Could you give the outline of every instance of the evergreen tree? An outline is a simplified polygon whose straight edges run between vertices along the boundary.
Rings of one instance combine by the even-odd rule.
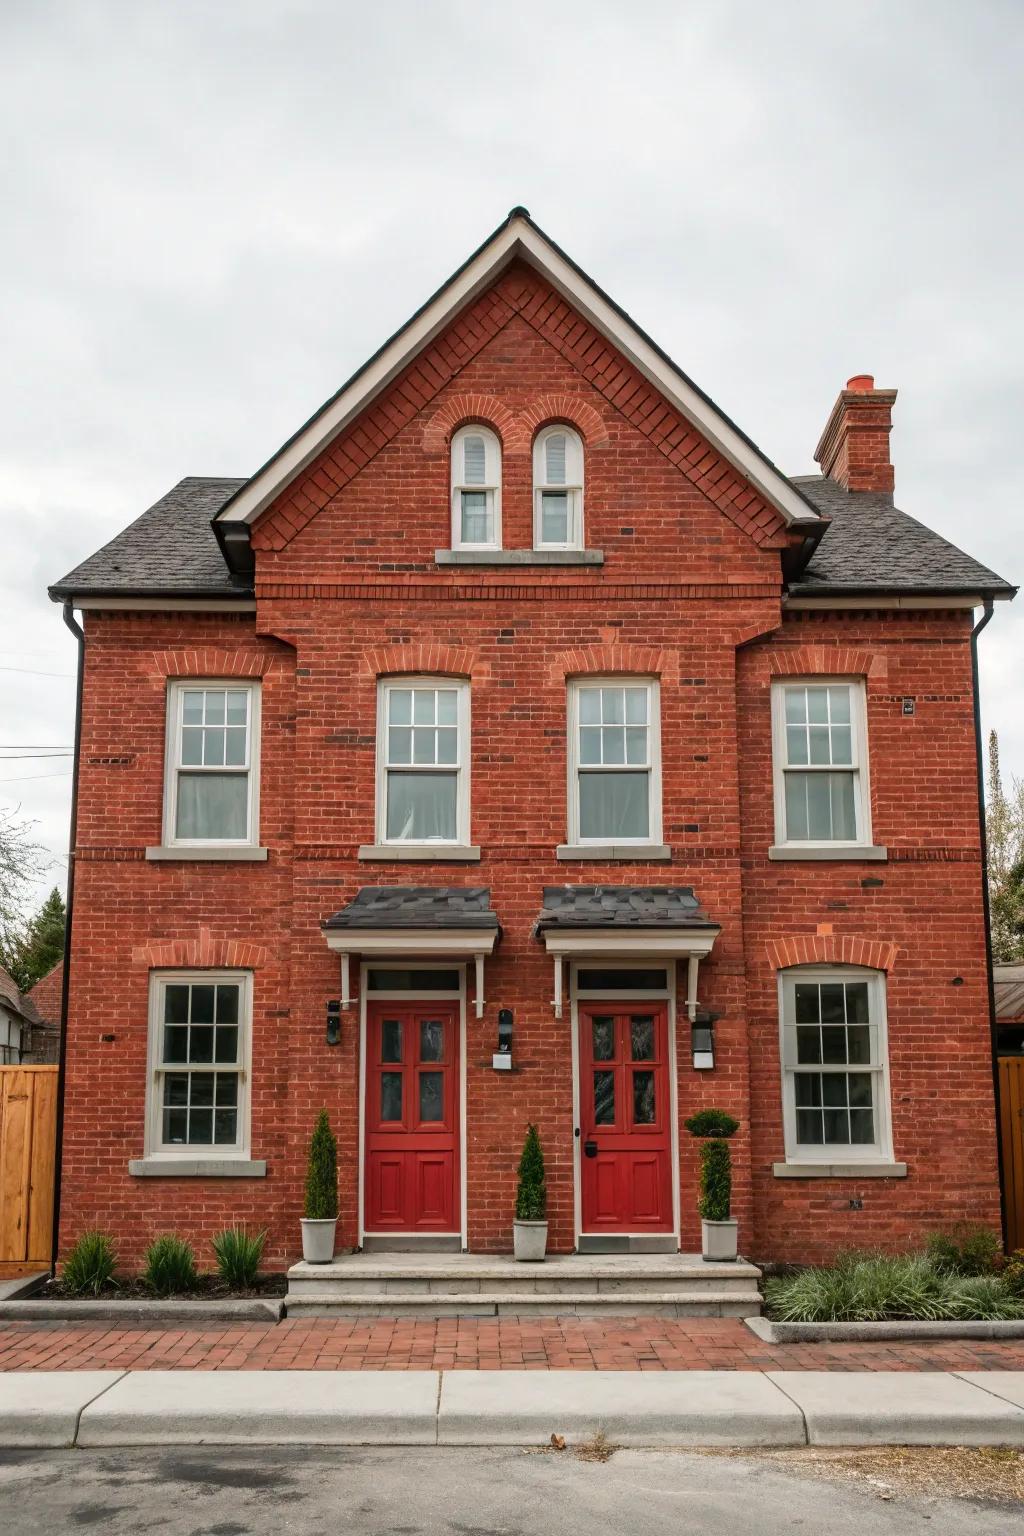
[[[998,737],[994,730],[989,733],[989,759],[986,822],[988,853],[993,958],[995,962],[1010,962],[1024,959],[1024,781],[1014,778],[1008,795],[1001,780]]]
[[[63,955],[65,946],[66,912],[64,900],[59,890],[54,887],[35,915],[28,923],[16,957],[18,975],[12,973],[21,991],[25,992],[50,972]]]
[[[515,1216],[518,1221],[542,1221],[546,1219],[547,1209],[547,1194],[543,1153],[536,1126],[531,1123],[528,1127],[518,1168],[518,1181]]]

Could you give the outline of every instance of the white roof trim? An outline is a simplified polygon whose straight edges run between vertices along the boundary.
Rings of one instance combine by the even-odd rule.
[[[419,352],[518,255],[543,274],[556,290],[596,327],[766,499],[787,521],[814,521],[819,515],[786,479],[657,350],[524,216],[512,217],[438,296],[333,400],[235,495],[217,519],[224,522],[253,521],[294,477],[316,457],[328,441],[345,429],[397,376]]]
[[[691,930],[680,928],[632,928],[619,931],[595,927],[575,929],[546,929],[541,935],[548,953],[559,956],[664,956],[687,955],[705,956],[710,953],[721,930],[717,927]]]
[[[372,955],[433,955],[470,956],[492,954],[498,936],[497,928],[479,929],[415,928],[378,929],[353,927],[323,931],[328,948],[341,953]]]

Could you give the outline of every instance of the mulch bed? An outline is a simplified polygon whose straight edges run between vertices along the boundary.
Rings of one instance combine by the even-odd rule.
[[[258,1275],[255,1285],[249,1289],[232,1288],[218,1274],[199,1275],[195,1285],[190,1289],[158,1294],[139,1277],[125,1276],[107,1284],[97,1293],[76,1294],[69,1291],[60,1279],[53,1279],[27,1299],[51,1301],[115,1301],[137,1302],[141,1300],[243,1300],[284,1297],[287,1290],[287,1277],[283,1274]]]

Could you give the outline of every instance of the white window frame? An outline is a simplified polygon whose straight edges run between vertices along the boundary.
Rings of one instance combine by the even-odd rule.
[[[149,1015],[145,1131],[145,1157],[168,1162],[208,1159],[248,1161],[250,1154],[253,975],[247,970],[163,970],[150,972]],[[203,985],[234,984],[239,986],[239,1050],[236,1143],[165,1145],[162,1139],[163,1079],[165,1074],[218,1070],[217,1063],[197,1067],[184,1064],[164,1066],[161,1061],[161,1033],[164,1022],[164,998],[166,987],[175,984]]]
[[[829,966],[808,965],[787,968],[778,972],[778,998],[785,1157],[787,1163],[832,1164],[893,1162],[886,989],[886,973],[863,967],[835,965]],[[790,1005],[795,994],[789,990],[800,982],[845,982],[867,981],[870,1025],[877,1031],[877,1061],[870,1065],[855,1063],[796,1064],[795,1008]],[[826,1143],[802,1144],[797,1141],[796,1076],[808,1073],[835,1073],[870,1073],[874,1079],[875,1142],[868,1144]]]
[[[257,847],[259,842],[259,801],[261,714],[261,686],[252,680],[183,678],[169,681],[167,692],[163,818],[163,845],[167,847],[190,848],[231,848]],[[246,837],[238,839],[220,838],[200,839],[179,837],[176,830],[178,777],[181,772],[196,773],[196,766],[181,764],[181,741],[183,700],[187,690],[243,690],[249,695],[249,716],[246,764],[227,767],[222,771],[232,773],[247,772],[248,780]],[[218,769],[197,770],[216,773]]]
[[[587,675],[569,680],[567,699],[568,750],[567,755],[568,845],[577,847],[606,846],[643,848],[662,845],[662,821],[660,718],[660,687],[657,679],[632,675],[600,676]],[[649,825],[647,835],[639,838],[628,838],[609,835],[584,839],[580,834],[579,772],[635,772],[640,765],[623,764],[601,768],[579,763],[579,696],[586,689],[603,687],[645,687],[648,693],[648,725]]]
[[[418,676],[394,675],[379,680],[378,687],[376,750],[376,832],[378,846],[400,849],[439,849],[468,847],[470,840],[471,715],[470,684],[466,679],[448,676]],[[456,764],[388,764],[388,699],[391,692],[410,689],[453,689],[457,691],[458,760]],[[391,766],[402,772],[454,772],[456,777],[456,835],[454,839],[396,839],[387,837],[387,781]]]
[[[863,678],[821,675],[804,677],[788,677],[773,681],[771,691],[775,825],[775,846],[792,850],[861,848],[870,847],[872,842],[866,688]],[[851,752],[853,765],[851,769],[837,768],[830,765],[788,764],[785,704],[786,689],[802,687],[846,687],[850,694]],[[791,772],[851,772],[853,777],[856,836],[852,839],[789,839],[786,817],[786,773]]]
[[[0,1007],[0,1065],[20,1065],[24,1049],[24,1027],[21,1021]]]
[[[453,550],[485,550],[502,548],[501,495],[502,461],[501,442],[494,430],[481,424],[469,423],[458,429],[451,439],[451,546]],[[462,493],[464,492],[483,492],[488,499],[493,535],[491,540],[482,542],[462,540]],[[468,436],[482,436],[485,446],[485,480],[483,484],[468,484],[464,478],[465,466],[463,444]]]
[[[582,550],[584,546],[583,512],[584,508],[584,447],[582,439],[575,429],[560,423],[552,423],[538,434],[533,445],[534,544],[535,550]],[[544,541],[543,535],[542,500],[544,492],[567,493],[567,539],[563,542]],[[564,435],[566,439],[566,479],[562,485],[549,484],[546,479],[546,443],[552,435]]]

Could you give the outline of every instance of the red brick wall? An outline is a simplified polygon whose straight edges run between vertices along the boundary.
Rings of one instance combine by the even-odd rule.
[[[967,618],[918,615],[781,619],[777,518],[532,274],[513,270],[263,517],[257,531],[257,615],[89,615],[75,921],[72,954],[62,1244],[91,1224],[114,1230],[130,1262],[158,1230],[183,1230],[201,1243],[230,1220],[268,1227],[270,1261],[281,1266],[296,1255],[306,1145],[316,1110],[327,1104],[339,1139],[342,1246],[356,1240],[358,1069],[355,1015],[346,1015],[339,1049],[324,1045],[325,1000],[338,995],[338,965],[320,936],[320,921],[366,884],[487,884],[505,933],[487,971],[485,1020],[468,1022],[469,1240],[476,1250],[508,1248],[516,1165],[527,1118],[539,1122],[548,1163],[552,1247],[573,1245],[570,1023],[551,1016],[552,967],[532,932],[545,883],[691,884],[723,932],[701,974],[701,1000],[718,1012],[716,1072],[694,1073],[683,1024],[678,1038],[679,1118],[710,1102],[736,1113],[736,1206],[746,1252],[797,1258],[855,1241],[898,1243],[956,1214],[997,1219],[991,1089],[988,1066]],[[832,934],[896,947],[889,994],[896,1155],[911,1166],[905,1181],[776,1181],[769,1169],[782,1155],[773,943],[832,926]],[[266,1180],[132,1179],[127,1160],[142,1155],[149,969],[170,959],[220,964],[237,943],[254,947],[252,1154],[268,1161]],[[769,679],[803,646],[854,649],[868,677],[874,836],[894,853],[888,864],[772,865]],[[359,863],[356,848],[374,841],[374,737],[378,673],[422,668],[472,676],[472,840],[484,850],[480,865]],[[267,864],[146,863],[143,849],[160,841],[166,679],[227,674],[263,678],[261,834]],[[653,672],[661,679],[664,828],[672,863],[558,863],[553,849],[565,839],[566,677],[615,670]],[[552,416],[576,422],[586,443],[586,543],[607,553],[601,571],[437,569],[432,551],[449,543],[447,435],[461,420],[485,416],[504,438],[504,546],[530,546],[530,445],[534,429]],[[694,1147],[681,1137],[683,1247],[697,1248]],[[499,1005],[515,1010],[514,1073],[491,1070]],[[917,716],[901,718],[900,694],[917,694]],[[862,888],[864,875],[883,877],[881,891]]]

